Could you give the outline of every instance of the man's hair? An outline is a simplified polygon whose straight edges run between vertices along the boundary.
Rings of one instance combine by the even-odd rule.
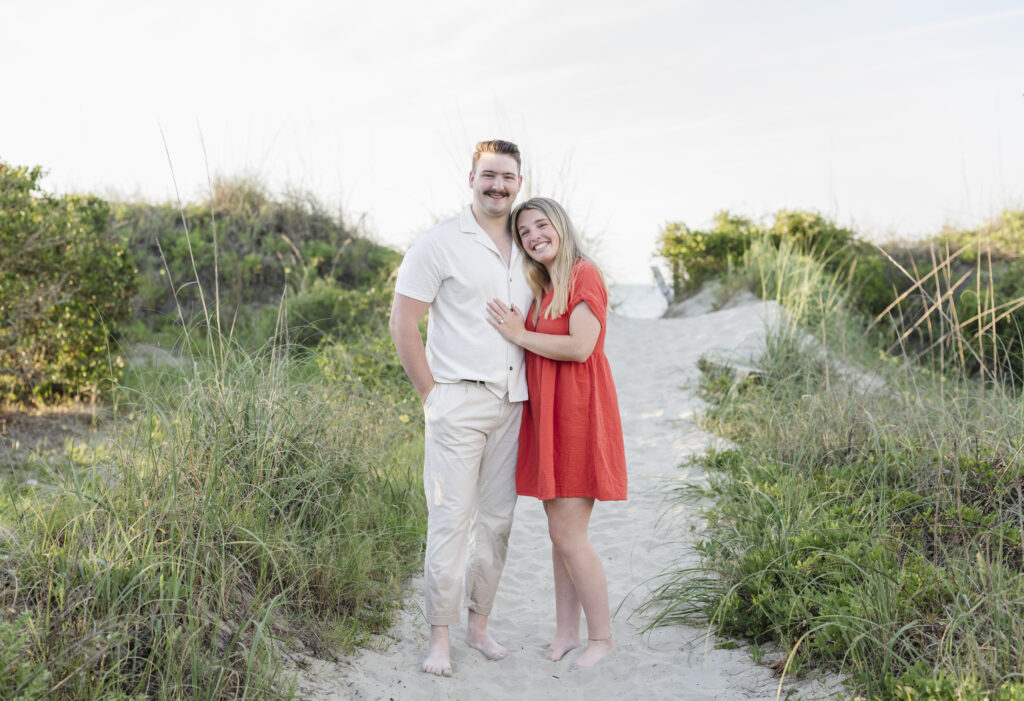
[[[517,145],[511,142],[498,139],[478,142],[472,160],[472,168],[474,172],[482,153],[493,153],[513,156],[517,164],[517,171],[521,170],[521,157],[519,149]]]

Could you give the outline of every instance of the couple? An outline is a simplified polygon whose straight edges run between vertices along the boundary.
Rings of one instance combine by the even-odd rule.
[[[399,358],[423,403],[425,415],[424,482],[428,511],[425,575],[426,614],[431,630],[423,671],[442,676],[452,675],[449,626],[459,622],[463,578],[469,607],[466,643],[494,661],[509,653],[488,634],[487,621],[504,564],[517,494],[541,498],[547,516],[554,568],[556,633],[548,653],[554,662],[581,645],[579,634],[581,609],[586,614],[589,643],[575,665],[588,668],[613,651],[606,580],[601,562],[586,536],[594,501],[626,499],[626,471],[620,418],[609,366],[603,350],[608,293],[598,268],[582,253],[576,232],[561,205],[540,197],[511,208],[522,184],[520,152],[514,143],[496,140],[477,143],[469,179],[473,203],[462,212],[416,238],[399,268],[390,327]],[[425,348],[417,325],[429,310],[427,341]]]

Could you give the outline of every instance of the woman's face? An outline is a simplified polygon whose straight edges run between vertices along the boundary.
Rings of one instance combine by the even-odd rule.
[[[534,260],[547,267],[554,261],[561,244],[560,235],[544,213],[538,210],[528,209],[521,212],[517,218],[516,227],[519,238],[526,253]]]

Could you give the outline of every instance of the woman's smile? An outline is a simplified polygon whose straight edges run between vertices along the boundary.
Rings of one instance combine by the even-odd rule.
[[[532,259],[544,265],[553,261],[558,252],[561,242],[559,233],[546,216],[539,210],[528,209],[523,211],[518,217],[517,228],[523,247]]]

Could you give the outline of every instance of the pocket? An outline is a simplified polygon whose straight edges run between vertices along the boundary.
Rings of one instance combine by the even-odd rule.
[[[435,382],[428,394],[424,399],[422,403],[423,408],[426,409],[432,401],[436,395],[439,387],[440,383]]]

